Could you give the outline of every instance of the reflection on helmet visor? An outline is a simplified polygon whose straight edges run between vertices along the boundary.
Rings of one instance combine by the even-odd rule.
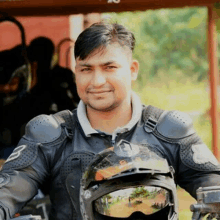
[[[169,204],[169,191],[160,187],[146,186],[141,186],[137,187],[128,188],[112,192],[96,200],[94,204],[95,206],[95,210],[101,214],[108,216],[115,217],[129,217],[133,213],[139,211],[145,214],[145,215],[149,215],[154,213],[160,210]]]

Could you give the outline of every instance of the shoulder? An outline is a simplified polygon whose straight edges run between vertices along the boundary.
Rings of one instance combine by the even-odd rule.
[[[167,138],[174,139],[178,139],[189,136],[195,133],[192,120],[189,115],[183,112],[175,110],[169,111],[163,110],[152,106],[148,106],[150,107],[145,108],[145,115],[149,115],[144,119],[145,121],[145,129],[147,132],[151,132],[158,133],[164,137]],[[147,128],[149,123],[150,126],[150,123],[155,125],[153,130],[148,128]],[[150,114],[146,114],[147,110],[148,112],[150,109]]]
[[[25,134],[20,140],[17,147],[14,150],[5,163],[7,163],[5,168],[10,168],[15,167],[18,169],[26,167],[29,165],[33,164],[36,159],[37,159],[39,154],[38,150],[39,148],[43,149],[47,149],[47,151],[51,156],[55,152],[51,146],[57,146],[59,147],[62,142],[67,135],[68,130],[65,133],[63,127],[67,127],[65,128],[68,129],[68,122],[67,122],[71,117],[73,113],[68,110],[65,110],[52,115],[45,115],[43,114],[35,117],[27,123],[25,130]]]
[[[73,116],[75,113],[68,110],[64,110],[55,114],[47,115],[44,114],[37,116],[28,122],[25,129],[25,134],[23,138],[29,141],[41,143],[48,143],[56,140],[61,136],[63,127],[67,127],[65,128],[70,130],[74,123]]]
[[[178,139],[192,135],[195,131],[193,127],[193,123],[192,120],[189,115],[185,113],[180,111],[175,110],[173,111],[166,111],[162,114],[157,127],[157,131],[164,136],[169,138]]]
[[[27,123],[25,130],[25,132],[24,139],[35,142],[44,143],[52,142],[53,141],[60,137],[62,131],[61,127],[61,123],[56,117],[56,115],[47,115],[43,114],[35,117]]]

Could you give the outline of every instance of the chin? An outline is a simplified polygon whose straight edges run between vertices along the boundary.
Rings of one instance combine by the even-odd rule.
[[[91,104],[93,105],[88,104],[89,107],[94,110],[99,111],[107,112],[111,111],[117,107],[117,105],[113,104],[105,105],[107,104],[103,105],[97,105]]]

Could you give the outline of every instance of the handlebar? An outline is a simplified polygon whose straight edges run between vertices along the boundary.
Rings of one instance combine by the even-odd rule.
[[[201,187],[198,189],[197,190],[197,204],[192,204],[190,207],[190,209],[193,213],[192,220],[201,220],[207,215],[208,215],[207,220],[211,220],[215,218],[215,219],[220,220],[220,186],[213,186],[211,187]]]

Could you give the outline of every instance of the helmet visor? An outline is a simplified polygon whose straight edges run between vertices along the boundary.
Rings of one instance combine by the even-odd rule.
[[[165,207],[169,204],[170,206],[170,202],[169,200],[170,196],[170,192],[164,188],[151,186],[137,186],[139,187],[134,187],[118,190],[105,195],[98,199],[94,202],[95,210],[99,213],[103,215],[114,217],[125,217],[123,218],[129,217],[132,213],[137,212],[141,212],[146,215],[149,215],[159,211]]]

